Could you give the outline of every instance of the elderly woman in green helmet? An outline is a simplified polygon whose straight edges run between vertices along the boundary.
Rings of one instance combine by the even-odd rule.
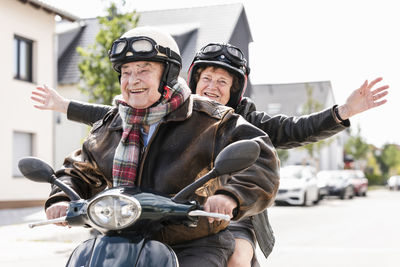
[[[178,46],[171,36],[158,29],[149,27],[139,27],[127,32],[114,42],[109,55],[114,70],[120,74],[120,83],[121,95],[116,97],[116,106],[108,109],[93,126],[81,149],[77,150],[65,159],[63,168],[56,172],[57,178],[68,184],[83,198],[90,198],[107,187],[126,186],[134,186],[151,189],[166,195],[173,195],[211,169],[216,156],[225,147],[234,141],[245,140],[254,140],[260,146],[260,154],[256,162],[247,169],[237,174],[220,176],[208,182],[206,189],[193,196],[206,211],[228,214],[234,221],[260,213],[272,203],[279,184],[279,160],[268,136],[261,130],[247,122],[229,108],[208,99],[192,95],[185,81],[178,76],[181,66],[181,60]],[[177,255],[180,266],[225,266],[234,249],[235,239],[227,229],[228,222],[200,218],[197,227],[191,227],[184,225],[168,225],[152,237],[171,246]],[[47,219],[65,216],[69,197],[54,186],[45,204]]]
[[[193,93],[210,98],[220,103],[231,107],[249,122],[267,133],[275,147],[283,149],[296,147],[321,140],[331,136],[345,129],[350,126],[349,118],[356,114],[385,103],[382,99],[387,93],[388,86],[382,86],[376,89],[372,89],[382,78],[376,79],[370,83],[366,82],[358,89],[354,90],[343,105],[336,105],[320,112],[305,116],[297,117],[289,117],[284,115],[270,116],[266,113],[257,111],[253,102],[248,97],[243,97],[246,87],[248,75],[250,71],[242,51],[236,47],[228,44],[212,43],[205,46],[197,52],[188,73],[188,83]],[[230,258],[228,266],[257,266],[257,262],[254,256],[255,240],[257,240],[264,254],[267,258],[274,245],[274,237],[268,220],[267,211],[263,213],[243,219],[239,222],[231,222],[229,229],[235,237],[236,243],[234,254]],[[39,103],[36,107],[40,109],[48,109],[66,113],[69,119],[85,123],[91,125],[111,108],[107,106],[88,104],[68,100],[62,97],[55,91],[46,87],[37,87],[38,91],[34,92],[33,99]]]

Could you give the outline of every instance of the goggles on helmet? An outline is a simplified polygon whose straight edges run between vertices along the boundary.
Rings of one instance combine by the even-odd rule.
[[[209,60],[217,58],[221,61],[224,61],[230,65],[236,66],[243,70],[245,74],[248,74],[249,70],[247,67],[247,61],[242,51],[238,48],[234,46],[227,44],[222,44],[210,43],[201,49],[198,54],[199,59],[205,60]]]
[[[128,58],[134,58],[139,60],[141,59],[146,60],[158,58],[172,59],[178,61],[181,65],[181,59],[178,54],[167,47],[162,46],[157,44],[154,40],[148,37],[144,36],[140,36],[141,37],[120,38],[113,42],[111,49],[109,51],[109,57],[111,62],[121,62]]]

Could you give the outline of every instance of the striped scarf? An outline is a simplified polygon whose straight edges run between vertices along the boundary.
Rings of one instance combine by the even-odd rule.
[[[182,78],[179,78],[178,82],[171,88],[166,87],[165,93],[161,102],[157,106],[144,109],[136,109],[131,107],[120,98],[116,97],[116,103],[118,107],[118,111],[122,120],[123,133],[121,139],[115,152],[113,164],[113,186],[133,186],[136,178],[139,163],[140,149],[140,129],[141,125],[151,125],[161,121],[166,115],[175,110],[182,105],[189,96],[191,92]]]

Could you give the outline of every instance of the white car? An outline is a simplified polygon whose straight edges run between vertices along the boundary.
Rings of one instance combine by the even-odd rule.
[[[306,206],[318,203],[319,199],[317,181],[314,168],[309,166],[293,165],[281,167],[280,174],[280,183],[277,195],[275,199],[276,204],[286,203],[292,205],[301,205]]]
[[[387,182],[387,186],[389,187],[389,190],[400,190],[400,176],[398,175],[394,175],[389,178]]]

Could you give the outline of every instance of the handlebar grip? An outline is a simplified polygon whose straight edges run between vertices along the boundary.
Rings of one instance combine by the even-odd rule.
[[[44,221],[37,222],[28,224],[29,228],[33,228],[37,226],[41,226],[55,223],[60,223],[67,222],[66,220],[66,216],[64,216],[62,217],[53,219]]]
[[[225,214],[215,213],[210,212],[206,212],[202,210],[193,210],[188,213],[189,216],[198,216],[207,217],[211,217],[227,221],[230,221],[230,216]]]

